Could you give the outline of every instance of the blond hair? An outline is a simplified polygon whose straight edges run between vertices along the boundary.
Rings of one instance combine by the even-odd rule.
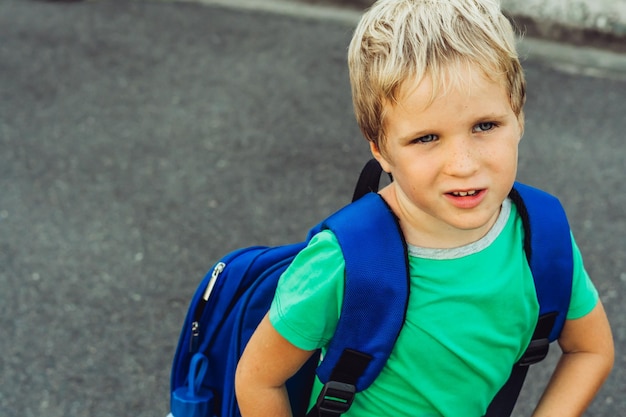
[[[460,82],[454,79],[456,64],[475,64],[489,79],[502,80],[509,93],[512,110],[522,121],[525,96],[525,80],[515,47],[515,35],[510,23],[502,13],[497,0],[379,0],[363,15],[350,44],[348,57],[354,109],[358,124],[366,139],[380,147],[384,142],[384,103],[395,103],[403,82],[409,79],[419,81],[428,75],[433,82],[433,94],[448,82]]]

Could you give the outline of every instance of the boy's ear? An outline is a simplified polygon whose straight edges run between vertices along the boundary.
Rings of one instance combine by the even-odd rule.
[[[525,115],[522,111],[518,116],[518,122],[520,130],[520,140],[523,138],[525,130]]]
[[[379,145],[372,141],[369,142],[370,145],[370,149],[373,156],[380,164],[384,172],[390,173],[391,172],[389,163],[381,150]]]

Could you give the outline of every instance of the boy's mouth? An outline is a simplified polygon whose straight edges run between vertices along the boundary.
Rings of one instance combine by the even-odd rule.
[[[462,209],[472,209],[478,207],[484,199],[487,193],[487,189],[469,189],[465,190],[449,191],[446,195],[449,202],[456,207]]]
[[[475,196],[480,191],[476,190],[471,190],[469,191],[454,191],[450,193],[452,195],[456,197],[460,197]]]

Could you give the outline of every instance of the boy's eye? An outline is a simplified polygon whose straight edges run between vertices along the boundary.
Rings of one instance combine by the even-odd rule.
[[[432,134],[428,134],[430,135],[427,135],[420,137],[417,138],[412,141],[414,143],[429,143],[434,141],[438,139],[437,135]]]
[[[474,128],[474,130],[477,132],[483,132],[491,130],[496,127],[496,124],[492,122],[484,122],[477,124]]]

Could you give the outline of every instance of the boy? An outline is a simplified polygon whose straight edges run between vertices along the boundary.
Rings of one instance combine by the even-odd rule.
[[[507,197],[516,176],[518,146],[524,126],[525,81],[515,49],[513,31],[494,0],[380,0],[362,17],[349,48],[349,64],[356,118],[374,156],[395,181],[379,192],[398,218],[408,245],[410,276],[410,296],[405,323],[386,365],[371,387],[358,394],[346,416],[483,416],[492,398],[507,379],[512,366],[525,351],[537,321],[538,303],[522,244],[524,231],[515,205]],[[256,330],[241,359],[236,378],[238,402],[243,416],[291,416],[284,384],[318,348],[324,349],[333,335],[343,300],[344,259],[333,233],[326,230],[314,237],[281,278],[271,310]],[[572,238],[575,262],[572,301],[559,343],[564,353],[533,416],[581,416],[613,366],[613,345],[609,325],[597,293],[583,267],[579,251]]]

